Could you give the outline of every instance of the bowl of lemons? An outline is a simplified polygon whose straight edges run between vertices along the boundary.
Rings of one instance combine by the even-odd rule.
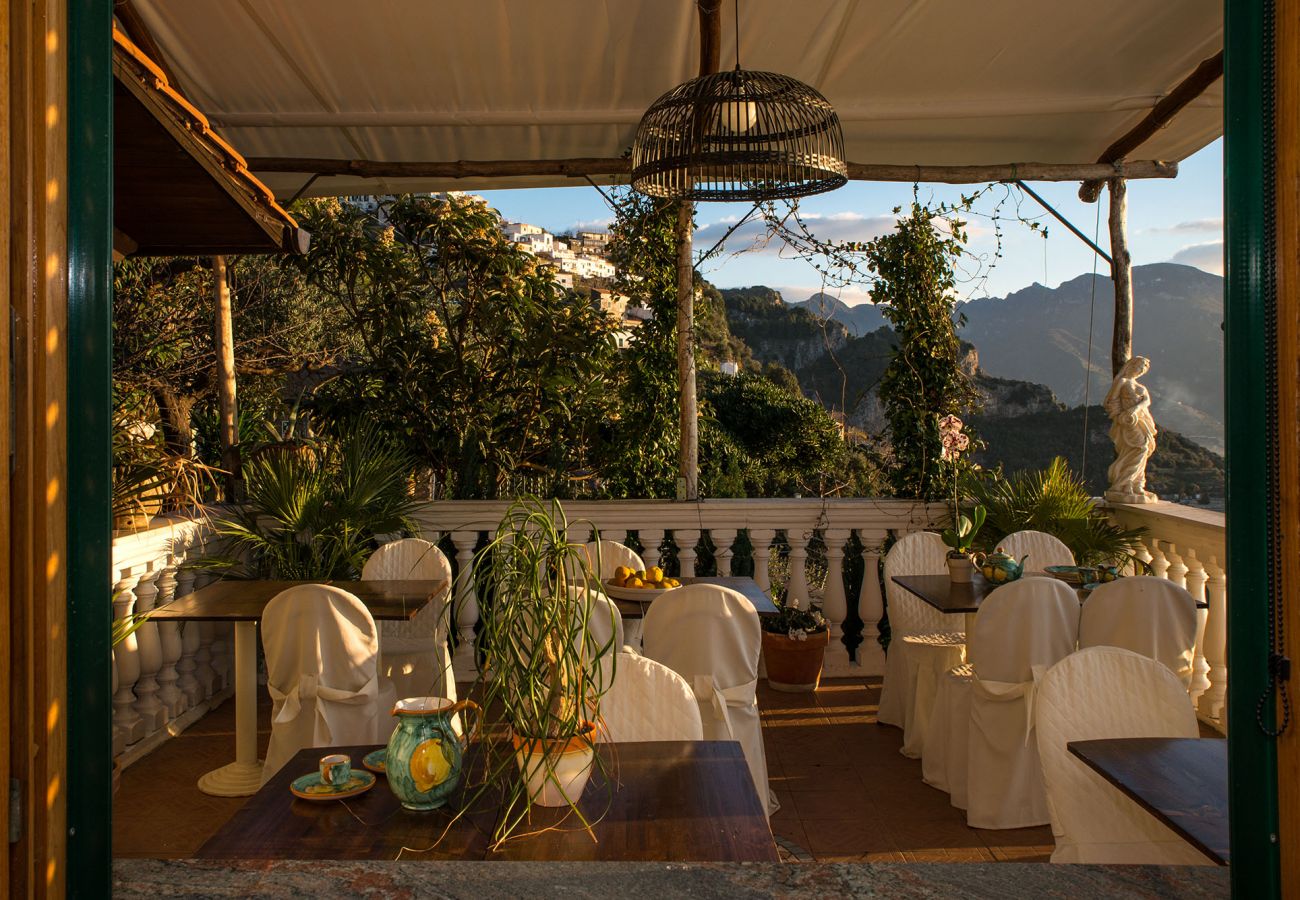
[[[613,577],[605,582],[605,588],[608,595],[615,598],[640,602],[652,599],[655,594],[680,588],[682,583],[677,579],[667,576],[659,566],[652,566],[645,570],[636,570],[621,566],[616,569]]]

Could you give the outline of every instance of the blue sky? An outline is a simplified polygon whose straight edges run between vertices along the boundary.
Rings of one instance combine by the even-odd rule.
[[[1217,141],[1181,163],[1179,177],[1171,180],[1139,180],[1130,182],[1128,199],[1130,247],[1134,265],[1166,261],[1181,262],[1222,274],[1222,141]],[[1049,231],[1046,240],[1014,219],[1014,200],[1003,210],[1003,256],[993,268],[981,263],[966,275],[959,288],[963,298],[1003,295],[1036,282],[1054,286],[1093,269],[1093,252],[1025,196],[1019,207],[1024,218],[1040,218]],[[720,288],[763,284],[780,289],[788,300],[802,300],[822,288],[821,276],[804,260],[795,258],[776,241],[763,245],[761,229],[745,225],[728,241],[725,254],[703,266],[704,275]],[[912,185],[851,182],[842,189],[800,201],[800,211],[819,237],[864,241],[893,226],[892,209],[911,202]],[[508,220],[529,222],[557,232],[577,227],[605,227],[611,214],[596,188],[584,187],[483,192],[490,202]],[[1092,236],[1101,210],[1099,245],[1108,249],[1105,195],[1100,204],[1084,204],[1077,196],[1078,183],[1030,185],[1081,230]],[[710,246],[736,221],[749,211],[749,204],[698,204],[696,250]],[[996,244],[991,223],[978,215],[968,218],[969,251],[991,260]],[[921,185],[921,200],[952,202],[972,186]],[[862,288],[850,287],[836,292],[846,303],[855,304],[867,299]],[[997,187],[975,207],[989,215],[1002,189]]]

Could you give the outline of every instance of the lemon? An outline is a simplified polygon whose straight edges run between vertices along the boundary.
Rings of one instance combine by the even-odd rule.
[[[424,793],[446,780],[451,770],[451,766],[443,751],[441,739],[429,739],[418,745],[413,752],[409,762],[409,770],[417,791]]]
[[[654,582],[660,582],[664,580],[664,572],[659,566],[653,566],[647,571],[648,580]]]

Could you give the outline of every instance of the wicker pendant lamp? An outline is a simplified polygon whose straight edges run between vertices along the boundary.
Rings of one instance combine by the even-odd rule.
[[[735,70],[703,76],[680,85],[657,99],[642,117],[632,145],[632,188],[652,197],[698,201],[757,201],[801,197],[836,189],[848,182],[841,125],[833,107],[817,90],[793,78],[775,73],[743,70],[740,66],[737,26],[737,61]]]

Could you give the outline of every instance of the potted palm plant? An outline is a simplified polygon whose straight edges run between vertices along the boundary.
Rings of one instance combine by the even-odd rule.
[[[486,728],[506,739],[484,743],[485,781],[496,784],[504,793],[503,811],[493,836],[495,846],[509,839],[534,806],[568,807],[587,828],[591,826],[578,805],[593,769],[603,765],[595,749],[600,700],[613,679],[613,638],[601,642],[590,627],[596,616],[610,615],[609,608],[595,602],[600,580],[588,562],[583,547],[588,533],[594,531],[589,522],[569,523],[560,504],[529,498],[513,502],[475,566],[475,580],[485,601],[477,644],[481,652],[481,686]],[[582,539],[570,540],[570,531]]]
[[[814,692],[818,687],[823,666],[825,650],[829,643],[829,629],[823,616],[815,609],[801,609],[782,603],[777,616],[762,616],[764,665],[769,686],[778,691],[791,692]]]

